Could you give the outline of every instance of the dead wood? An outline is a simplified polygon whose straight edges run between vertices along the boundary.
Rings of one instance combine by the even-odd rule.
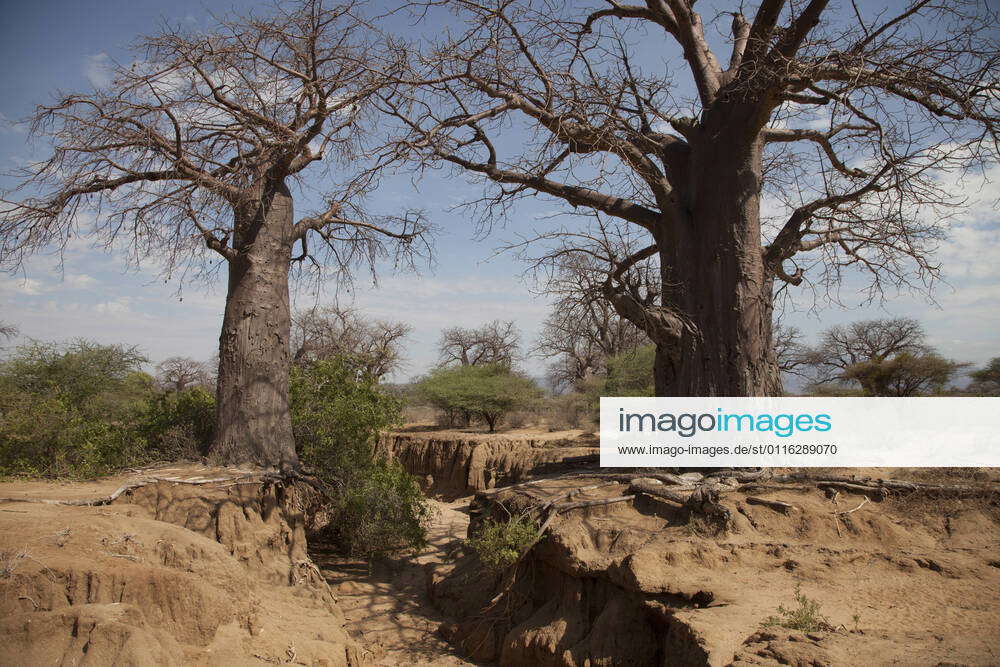
[[[745,499],[747,503],[753,505],[762,505],[783,513],[787,514],[799,508],[789,503],[783,501],[771,499],[766,499],[754,496],[749,496]]]

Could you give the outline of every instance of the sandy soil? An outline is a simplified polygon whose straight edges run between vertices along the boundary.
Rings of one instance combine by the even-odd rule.
[[[277,663],[349,667],[365,665],[365,651],[345,630],[343,616],[329,588],[308,559],[297,488],[286,486],[278,491],[262,474],[192,465],[163,467],[90,483],[11,482],[0,485],[0,665],[239,665]],[[122,494],[113,503],[93,506],[53,504],[52,500],[74,501],[104,498],[126,483],[147,482]]]
[[[451,502],[430,501],[435,510],[428,536],[428,547],[419,555],[398,557],[369,567],[366,562],[336,557],[320,543],[310,548],[312,557],[335,592],[340,608],[344,610],[347,630],[371,652],[376,664],[385,666],[408,665],[451,667],[477,664],[460,658],[454,648],[438,636],[437,628],[444,620],[428,599],[427,584],[428,570],[450,558],[465,537],[469,521],[468,513],[469,497]]]
[[[559,516],[543,541],[530,554],[510,590],[505,625],[460,621],[454,636],[461,645],[478,647],[481,659],[498,659],[501,665],[659,664],[657,656],[673,656],[664,664],[817,665],[1000,665],[1000,524],[995,495],[984,499],[926,499],[900,494],[875,503],[848,491],[831,498],[815,486],[789,484],[781,486],[762,485],[725,494],[722,502],[732,515],[732,527],[723,533],[687,519],[670,505],[646,499],[580,508]],[[623,498],[630,485],[577,477],[476,496],[482,518],[502,503],[501,517],[543,504],[576,488],[573,502]],[[498,588],[486,582],[476,591],[478,563],[466,557],[436,581],[435,595],[457,619],[483,615],[475,600],[493,600]],[[796,589],[819,604],[831,627],[806,633],[762,626],[780,607],[795,607]],[[895,471],[893,476],[959,482],[990,476],[969,471]],[[754,498],[786,502],[794,506],[788,513],[761,505]],[[866,470],[838,470],[842,474],[871,474]]]

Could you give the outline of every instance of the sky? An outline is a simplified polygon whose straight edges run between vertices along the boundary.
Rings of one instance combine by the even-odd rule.
[[[437,172],[413,186],[409,174],[401,173],[377,192],[378,201],[420,206],[437,227],[434,263],[413,274],[381,270],[376,284],[362,275],[351,287],[328,284],[318,293],[304,287],[293,291],[293,307],[304,308],[337,300],[352,305],[367,316],[408,322],[414,329],[406,344],[407,367],[390,379],[401,381],[424,372],[437,361],[436,343],[443,327],[477,325],[495,319],[515,319],[530,348],[551,305],[516,257],[496,250],[518,236],[554,223],[546,219],[559,204],[541,198],[519,205],[483,239],[465,212],[452,207],[482,192],[464,179]],[[153,364],[175,354],[208,360],[216,349],[224,299],[224,280],[191,284],[178,277],[166,282],[158,276],[155,258],[135,268],[119,254],[77,238],[62,257],[46,253],[31,258],[19,274],[0,274],[0,321],[17,326],[22,334],[6,348],[31,338],[57,342],[82,337],[102,342],[138,344]],[[32,142],[25,127],[16,123],[59,91],[85,90],[104,81],[109,60],[129,61],[128,45],[140,34],[154,31],[159,21],[205,25],[211,12],[255,6],[254,2],[118,0],[46,0],[28,3],[3,0],[0,36],[0,156],[0,171],[5,173],[45,154],[45,143]],[[924,322],[931,343],[948,357],[980,364],[1000,353],[1000,215],[997,210],[999,170],[955,184],[970,200],[938,252],[944,279],[932,293],[891,293],[880,303],[866,305],[861,280],[849,277],[839,292],[841,304],[815,303],[804,294],[785,306],[783,322],[801,328],[809,340],[827,326],[865,318],[908,316]],[[546,361],[528,357],[522,365],[532,375],[542,376]],[[11,182],[0,176],[0,187]]]

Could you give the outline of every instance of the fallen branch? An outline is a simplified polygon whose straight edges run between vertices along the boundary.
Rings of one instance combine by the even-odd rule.
[[[652,483],[649,479],[643,478],[638,478],[631,481],[629,489],[630,492],[642,494],[656,498],[667,500],[683,506],[687,503],[689,496],[678,492],[676,488],[666,487],[665,485]],[[692,492],[694,487],[689,487]]]
[[[633,500],[637,496],[633,495],[625,495],[625,496],[603,499],[583,501],[553,505],[554,510],[559,513],[574,509],[596,506],[600,506]]]
[[[754,496],[749,496],[745,499],[748,504],[765,506],[780,512],[784,514],[788,514],[799,509],[798,507],[786,502],[778,500],[766,499]]]
[[[869,502],[869,498],[866,496],[858,506],[850,510],[842,511],[838,512],[834,512],[835,517],[849,514],[857,511],[863,507],[863,506]]]

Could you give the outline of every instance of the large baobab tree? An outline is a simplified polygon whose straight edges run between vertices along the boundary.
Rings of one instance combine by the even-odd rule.
[[[872,3],[770,0],[732,5],[701,17],[693,0],[564,3],[547,0],[443,0],[426,6],[447,5],[465,22],[461,29],[426,52],[424,64],[437,81],[408,99],[384,98],[382,104],[410,130],[402,146],[416,159],[452,166],[492,185],[477,203],[486,218],[503,213],[514,200],[539,195],[563,201],[575,212],[624,221],[646,235],[637,259],[658,255],[661,287],[654,303],[640,303],[615,280],[606,295],[620,313],[641,327],[656,344],[655,387],[660,395],[765,395],[779,392],[780,382],[772,341],[772,309],[776,281],[834,285],[848,266],[868,273],[875,291],[892,283],[922,284],[938,271],[929,254],[944,231],[939,219],[958,201],[945,192],[935,170],[968,168],[997,157],[998,102],[996,16],[984,2],[913,0],[892,12]],[[622,256],[610,275],[624,276],[637,257]]]
[[[219,460],[291,468],[297,465],[289,412],[289,272],[314,270],[344,278],[357,263],[372,264],[390,251],[411,253],[425,228],[418,215],[377,216],[365,211],[364,196],[376,183],[377,173],[358,161],[372,126],[369,99],[397,79],[402,63],[399,53],[379,41],[353,5],[326,6],[321,0],[302,0],[273,7],[268,15],[225,19],[206,31],[164,30],[140,41],[135,61],[115,67],[109,85],[88,93],[68,95],[38,109],[31,126],[35,135],[51,141],[52,155],[24,170],[18,191],[6,193],[0,219],[0,262],[16,269],[33,250],[63,245],[83,231],[114,247],[127,247],[131,258],[155,257],[170,272],[189,266],[224,270],[229,280],[219,348],[216,436],[211,451]],[[293,189],[304,178],[325,192],[313,213],[296,218],[293,212]]]

